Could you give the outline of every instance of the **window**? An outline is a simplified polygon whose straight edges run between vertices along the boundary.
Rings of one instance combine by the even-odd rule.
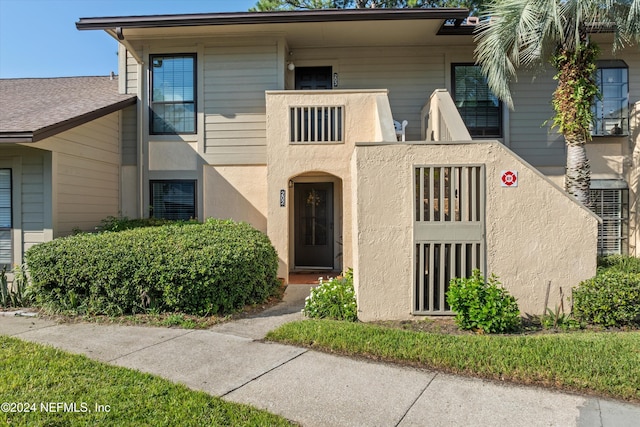
[[[13,261],[12,246],[12,192],[11,169],[0,169],[0,265],[6,265],[11,266]]]
[[[600,136],[609,135],[629,135],[629,110],[628,105],[629,101],[628,74],[628,68],[624,61],[618,60],[611,60],[609,61],[598,61],[598,68],[596,72],[596,80],[601,97],[597,99],[592,108],[594,119],[592,129],[592,135]]]
[[[196,212],[196,180],[156,180],[150,182],[151,210],[151,216],[155,218],[160,218],[172,220],[188,220],[197,217]]]
[[[195,66],[196,58],[194,54],[183,54],[179,55],[152,55],[150,61],[152,65],[151,69],[150,130],[151,134],[180,134],[196,132],[195,94],[196,70]]]
[[[489,89],[486,79],[483,75],[479,66],[471,64],[452,64],[453,98],[460,114],[472,137],[502,137],[502,104],[498,99]]]
[[[598,255],[602,256],[614,254],[627,254],[627,248],[628,223],[629,215],[628,190],[626,182],[621,180],[592,180],[590,193],[591,195],[592,209],[597,215],[601,217],[602,221],[598,226]]]

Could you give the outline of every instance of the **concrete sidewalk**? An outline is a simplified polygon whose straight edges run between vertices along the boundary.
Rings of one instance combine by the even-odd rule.
[[[637,426],[640,419],[640,406],[603,399],[560,393],[538,388],[515,386],[421,370],[330,355],[301,348],[257,341],[269,330],[289,321],[301,318],[300,310],[310,286],[290,285],[283,302],[255,317],[216,326],[208,330],[195,330],[87,324],[60,324],[32,317],[0,316],[0,334],[14,336],[24,340],[47,344],[111,364],[148,372],[231,401],[249,404],[280,415],[306,426],[610,426],[614,427]]]

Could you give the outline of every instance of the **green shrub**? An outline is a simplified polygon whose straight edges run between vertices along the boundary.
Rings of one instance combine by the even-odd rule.
[[[594,278],[581,282],[579,286],[573,289],[573,315],[578,319],[589,323],[608,327],[630,325],[640,325],[640,273],[630,273],[615,268],[599,272]]]
[[[598,271],[602,272],[606,270],[613,270],[626,272],[631,273],[640,273],[640,258],[630,256],[622,255],[610,255],[598,259]]]
[[[147,218],[131,219],[127,217],[119,217],[109,216],[101,221],[100,225],[96,227],[97,232],[116,231],[122,231],[137,228],[148,227],[152,227],[164,225],[169,225],[181,222],[184,223],[184,221],[177,221],[158,218]],[[188,223],[197,223],[197,221],[188,221]]]
[[[350,268],[343,277],[331,278],[327,282],[320,281],[320,285],[311,289],[310,297],[307,297],[303,311],[304,315],[311,318],[323,318],[336,320],[357,321],[357,309],[353,281],[353,273]]]
[[[265,235],[246,223],[209,219],[204,224],[184,223],[111,232],[70,236],[34,246],[25,255],[37,303],[41,306],[56,311],[116,315],[149,311],[158,312],[177,312],[199,315],[228,313],[247,304],[262,302],[280,286],[276,275],[278,259],[275,250]]]
[[[486,283],[479,270],[474,270],[470,278],[456,278],[451,280],[449,289],[447,293],[447,302],[455,314],[455,322],[461,329],[470,330],[477,330],[488,333],[502,333],[517,330],[521,325],[521,319],[516,299],[500,286],[501,284],[493,274]]]
[[[32,295],[31,291],[27,286],[27,282],[23,267],[22,265],[15,265],[13,272],[14,277],[11,286],[8,282],[7,273],[7,266],[5,265],[0,272],[0,307],[8,308],[9,307],[28,307],[32,302]]]

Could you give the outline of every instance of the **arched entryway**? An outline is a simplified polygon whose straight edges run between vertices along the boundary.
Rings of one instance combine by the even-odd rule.
[[[290,205],[290,271],[340,271],[342,267],[342,179],[329,174],[315,172],[296,176],[290,180],[292,197]]]

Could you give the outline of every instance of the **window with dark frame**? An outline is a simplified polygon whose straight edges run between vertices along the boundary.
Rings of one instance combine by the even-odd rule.
[[[628,66],[623,60],[604,60],[597,63],[596,80],[599,89],[600,95],[596,100],[592,108],[593,118],[593,123],[591,131],[592,135],[597,136],[614,135],[629,135],[629,87]]]
[[[452,96],[459,112],[469,132],[472,137],[499,138],[503,136],[502,127],[502,102],[490,91],[486,79],[479,66],[472,64],[452,64]]]
[[[174,54],[170,55],[150,55],[151,68],[150,121],[150,133],[158,135],[167,134],[191,134],[196,133],[196,54]]]
[[[196,201],[196,180],[151,180],[150,185],[151,211],[151,217],[172,220],[187,220],[197,218]]]
[[[11,169],[0,169],[0,265],[12,266],[13,261],[12,234],[12,176]]]

